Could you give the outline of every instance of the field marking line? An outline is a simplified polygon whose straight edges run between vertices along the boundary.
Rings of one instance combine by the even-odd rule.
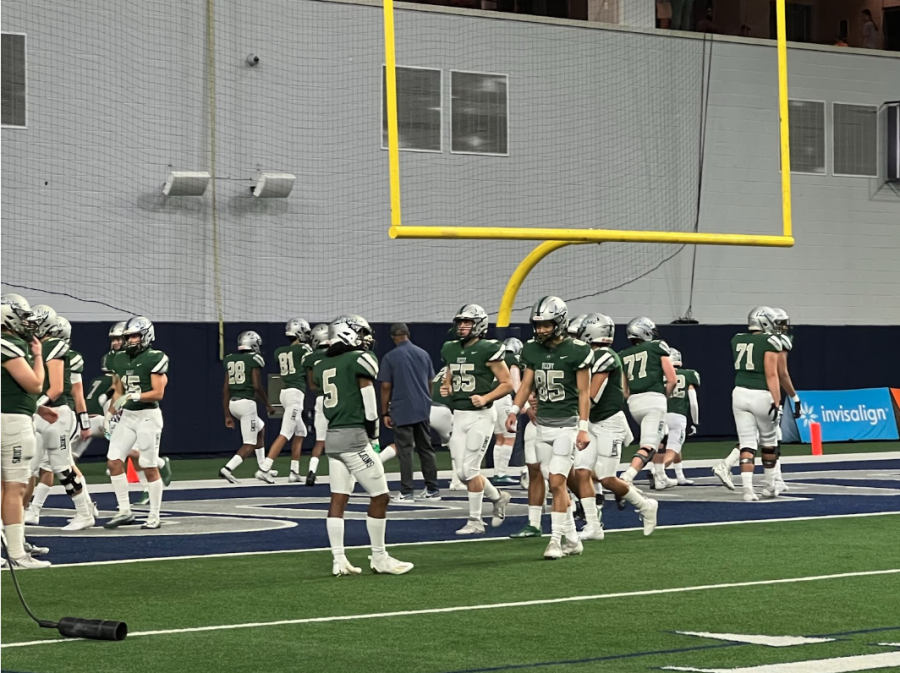
[[[750,587],[887,575],[900,573],[900,568],[788,578],[669,588],[564,597],[559,598],[437,608],[429,608],[414,610],[320,617],[195,627],[133,632],[128,637],[142,637],[252,628],[351,621],[487,610],[527,607],[611,599],[651,596],[710,590]],[[71,642],[85,639],[45,639],[1,644],[0,648],[27,647],[52,643]]]

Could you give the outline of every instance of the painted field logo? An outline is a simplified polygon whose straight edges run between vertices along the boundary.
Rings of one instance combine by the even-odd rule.
[[[890,390],[886,388],[872,389],[833,391],[799,391],[802,402],[800,412],[800,421],[797,425],[801,441],[810,442],[810,425],[815,422],[821,423],[823,441],[830,442],[837,441],[894,440],[898,439],[898,432]]]

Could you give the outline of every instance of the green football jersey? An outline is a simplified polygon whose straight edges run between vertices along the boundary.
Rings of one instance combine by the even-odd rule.
[[[451,397],[446,397],[442,395],[441,388],[447,369],[446,365],[438,372],[432,381],[432,405],[439,406],[450,407],[451,403]]]
[[[261,354],[250,351],[239,351],[226,356],[223,361],[223,366],[226,372],[230,399],[255,399],[255,392],[252,373],[254,369],[264,369],[265,361]]]
[[[332,357],[323,357],[316,362],[313,369],[313,378],[318,389],[322,391],[324,412],[329,424],[329,429],[354,428],[365,428],[365,414],[363,401],[358,379],[363,378],[375,380],[378,374],[378,360],[372,352],[354,350]]]
[[[46,373],[43,390],[43,394],[46,394],[50,387],[50,380],[49,365],[52,360],[60,360],[63,365],[63,392],[47,406],[58,407],[67,405],[71,391],[71,372],[69,366],[68,356],[69,346],[67,342],[59,339],[49,338],[43,341],[43,349]]]
[[[750,333],[740,333],[734,336],[731,342],[734,360],[735,376],[735,387],[740,387],[758,390],[768,390],[764,366],[764,357],[766,352],[780,352],[783,348],[783,343],[778,335],[772,335],[761,332],[754,332]]]
[[[111,373],[104,373],[92,380],[87,388],[86,397],[87,412],[91,415],[103,415],[104,411],[103,406],[100,401],[100,397],[104,395],[109,396],[109,392],[113,385],[113,377]]]
[[[487,363],[503,361],[505,349],[499,341],[488,339],[480,339],[468,347],[458,340],[446,341],[441,350],[441,357],[449,368],[451,376],[451,408],[455,410],[474,410],[478,409],[469,398],[474,395],[486,395],[496,388],[494,373]],[[482,408],[492,407],[491,402]]]
[[[312,372],[316,364],[324,357],[328,347],[324,346],[313,350],[305,355],[301,362],[301,367],[303,371],[304,378],[308,377],[308,372]],[[322,390],[320,388],[315,391],[317,397],[322,395]]]
[[[118,351],[112,351],[107,354],[106,365],[110,371],[120,378],[122,377],[122,373],[126,364],[130,358],[124,350],[120,350]]]
[[[577,381],[577,371],[588,368],[593,360],[593,353],[590,345],[578,339],[566,338],[550,349],[533,339],[526,342],[521,353],[521,361],[525,368],[534,371],[534,388],[538,400],[537,419],[539,424],[577,417],[579,400]]]
[[[519,355],[505,349],[503,359],[507,366],[510,370],[514,367],[521,369],[522,367],[521,361]],[[495,377],[493,384],[493,389],[499,386],[499,382]],[[510,395],[515,394],[511,392]]]
[[[692,369],[680,368],[676,368],[676,385],[673,391],[672,396],[668,401],[667,412],[678,414],[690,419],[690,401],[688,395],[689,386],[700,387],[700,380],[699,373]]]
[[[70,348],[67,354],[66,371],[67,375],[65,381],[65,392],[67,396],[67,405],[74,411],[75,409],[75,401],[72,392],[72,374],[83,374],[84,366],[83,356],[78,352]]]
[[[0,397],[2,401],[0,405],[0,411],[4,414],[19,414],[31,416],[35,413],[37,406],[37,397],[25,391],[4,366],[0,383]],[[17,358],[24,358],[29,367],[33,366],[34,361],[29,345],[22,339],[15,334],[3,332],[2,337],[2,364]]]
[[[307,383],[306,372],[302,366],[303,359],[311,352],[311,348],[305,344],[291,344],[280,347],[275,350],[275,359],[278,365],[281,379],[285,388],[298,389],[305,393],[307,389]]]
[[[793,335],[787,334],[780,334],[779,337],[782,343],[782,350],[788,352],[792,351],[793,345]]]
[[[621,360],[616,352],[610,348],[605,346],[595,350],[594,349],[590,375],[608,373],[607,381],[596,398],[592,399],[592,404],[589,419],[591,423],[597,423],[607,419],[624,409],[625,403],[623,388],[623,369]]]
[[[167,355],[161,351],[151,349],[147,349],[132,357],[124,352],[115,359],[121,371],[120,375],[125,393],[136,392],[146,393],[152,390],[152,374],[163,375],[167,374],[169,362]],[[141,402],[127,401],[124,407],[125,410],[135,411],[158,408],[159,402]]]
[[[665,394],[666,384],[661,358],[669,356],[670,350],[665,342],[658,340],[639,342],[639,343],[623,350],[619,353],[629,384],[630,394],[638,394],[648,392],[656,392]]]

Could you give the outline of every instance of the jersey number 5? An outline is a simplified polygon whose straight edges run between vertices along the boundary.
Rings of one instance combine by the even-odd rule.
[[[245,363],[241,361],[230,361],[227,366],[228,372],[228,379],[229,385],[240,385],[246,383]]]
[[[741,361],[744,360],[744,369],[747,371],[751,371],[755,369],[753,361],[753,350],[754,344],[750,343],[750,344],[736,344],[737,356],[734,367],[735,366],[736,371],[741,369]]]
[[[338,389],[332,380],[336,374],[336,368],[331,368],[323,371],[323,395],[324,399],[323,404],[325,408],[333,408],[337,406],[338,402]]]

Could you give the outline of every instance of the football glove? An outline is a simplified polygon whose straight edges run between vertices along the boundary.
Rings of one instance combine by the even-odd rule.
[[[688,436],[693,436],[697,434],[697,426],[695,425],[691,425],[688,434]]]
[[[799,399],[793,403],[793,417],[795,420],[800,418],[801,414],[801,402]]]
[[[781,410],[779,406],[774,402],[773,402],[768,410],[768,414],[771,419],[776,423],[779,419]]]
[[[377,454],[381,452],[380,442],[379,439],[372,439],[371,441],[370,439],[370,444],[374,452]]]

